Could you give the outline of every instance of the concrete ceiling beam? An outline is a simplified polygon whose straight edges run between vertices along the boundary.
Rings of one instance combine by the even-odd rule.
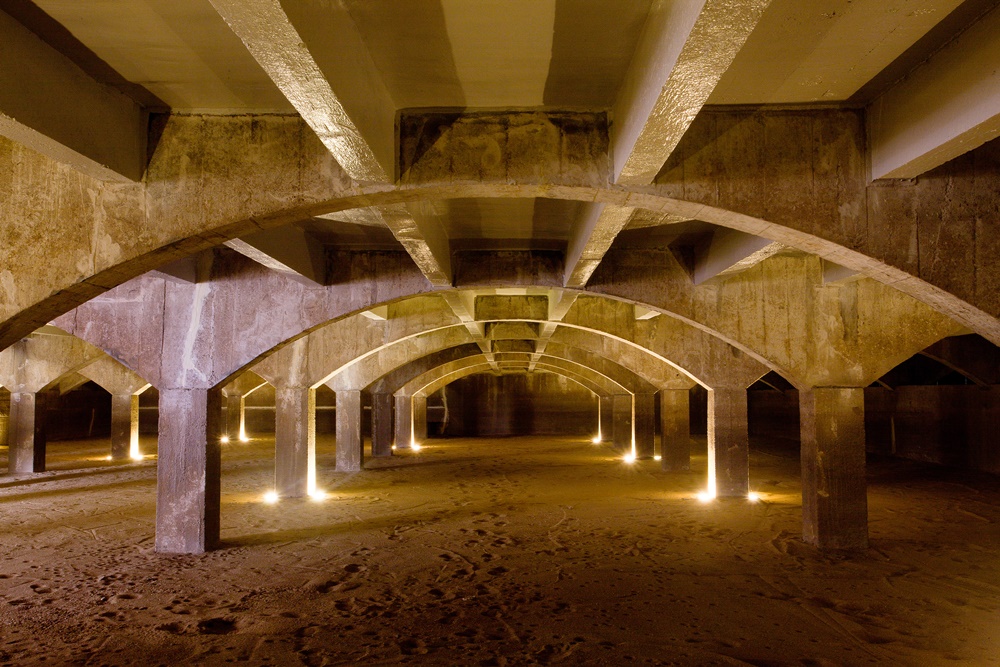
[[[224,245],[270,269],[308,286],[319,286],[328,284],[328,262],[323,244],[303,229],[293,226],[266,229],[250,235],[228,241]]]
[[[965,153],[1000,135],[1000,42],[996,37],[1000,32],[1000,7],[990,12],[914,70],[905,78],[874,101],[868,108],[867,119],[870,142],[871,179],[912,179]]]
[[[282,3],[278,0],[210,0],[216,10],[245,45],[256,60],[348,174],[357,181],[392,182],[395,174],[395,106],[357,28],[343,3]]]
[[[764,238],[725,228],[714,230],[709,246],[696,256],[691,278],[697,286],[713,278],[732,275],[746,270],[773,256],[785,248],[782,244]]]
[[[647,185],[653,181],[759,21],[771,0],[698,0],[690,2],[658,2],[653,4],[643,32],[613,109],[612,147],[614,181],[624,185]]]
[[[593,203],[588,206],[585,214],[575,225],[567,246],[565,265],[564,285],[569,288],[583,288],[619,234],[628,224],[636,209],[611,204]]]
[[[0,11],[0,41],[3,45],[4,65],[0,70],[0,134],[54,160],[100,181],[137,182],[142,180],[146,164],[147,113],[137,102],[121,92],[92,79],[71,60],[54,49],[6,13]]]
[[[422,215],[418,207],[398,205],[384,208],[378,212],[384,224],[401,244],[431,284],[437,287],[451,287],[453,283],[453,272],[451,262],[450,242],[447,233],[439,218]]]
[[[487,359],[494,364],[494,369],[498,370],[493,359],[493,349],[490,342],[486,337],[485,324],[477,319],[475,314],[476,304],[476,295],[471,292],[464,292],[448,291],[440,295],[466,328],[474,341],[480,348]]]

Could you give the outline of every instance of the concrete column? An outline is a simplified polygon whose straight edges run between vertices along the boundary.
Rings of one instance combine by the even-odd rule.
[[[614,395],[613,408],[613,442],[615,449],[624,452],[632,452],[632,416],[633,404],[632,395],[628,394]]]
[[[304,497],[316,489],[315,446],[315,389],[308,387],[275,387],[275,492],[282,498]]]
[[[231,442],[243,441],[246,439],[245,424],[245,394],[230,391],[227,396],[227,407],[226,411],[227,415],[226,434]]]
[[[362,470],[364,458],[362,430],[363,408],[361,390],[337,390],[336,395],[336,470],[340,472],[353,472]]]
[[[427,396],[414,396],[412,399],[412,421],[413,439],[417,444],[421,444],[427,440]]]
[[[139,417],[139,395],[128,394],[113,394],[111,408],[111,452],[112,460],[119,461],[130,459],[133,453],[138,455]]]
[[[9,456],[8,468],[11,473],[45,472],[46,438],[45,418],[48,401],[48,392],[12,392],[10,396],[10,412],[8,428]]]
[[[602,442],[613,442],[614,432],[614,396],[600,396],[600,414]]]
[[[803,536],[805,541],[824,549],[866,549],[868,545],[866,469],[866,448],[864,418],[864,388],[836,388],[822,387],[800,392],[800,420],[801,440]]]
[[[387,457],[392,455],[393,434],[394,430],[393,411],[394,398],[392,394],[386,393],[372,393],[372,457]]]
[[[689,402],[690,392],[686,389],[665,389],[660,392],[661,420],[661,464],[663,469],[669,471],[686,471],[690,470],[691,449],[690,444],[690,407]]]
[[[201,553],[218,545],[220,525],[221,419],[221,389],[161,389],[159,400],[159,425],[155,551],[167,553]]]
[[[640,459],[648,459],[654,457],[655,437],[655,394],[635,394],[634,399],[634,407],[633,416],[634,420],[635,448],[636,457]]]
[[[708,458],[709,490],[714,490],[716,495],[722,497],[745,497],[749,491],[749,456],[746,389],[742,387],[711,388],[708,393]]]
[[[395,445],[398,450],[407,449],[411,447],[412,437],[412,397],[404,395],[395,396]]]
[[[4,446],[8,445],[8,427],[10,411],[10,392],[0,386],[0,446]]]

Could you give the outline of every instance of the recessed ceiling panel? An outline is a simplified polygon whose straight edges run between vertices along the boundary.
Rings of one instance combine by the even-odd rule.
[[[774,0],[709,99],[708,104],[779,104],[844,101],[874,77],[960,4],[961,0]]]
[[[176,110],[216,112],[269,111],[292,112],[291,106],[207,0],[35,0],[38,6],[129,81],[142,85]]]
[[[447,107],[470,108],[497,108],[534,107],[604,109],[610,107],[630,62],[652,0],[475,0],[347,0],[347,5],[398,108]]]

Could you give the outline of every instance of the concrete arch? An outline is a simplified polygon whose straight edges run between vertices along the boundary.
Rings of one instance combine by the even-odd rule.
[[[83,205],[94,210],[94,219],[118,212],[123,220],[133,219],[151,232],[139,238],[112,238],[116,251],[90,252],[95,241],[89,237],[70,241],[65,247],[67,257],[94,257],[85,268],[68,261],[59,273],[33,286],[22,284],[18,261],[7,262],[16,285],[2,309],[4,320],[0,325],[0,345],[4,346],[74,306],[163,263],[253,231],[320,214],[367,206],[392,205],[402,201],[480,197],[546,197],[605,203],[705,221],[771,239],[859,271],[914,297],[997,343],[1000,339],[1000,322],[994,313],[883,260],[874,250],[866,254],[850,246],[848,234],[844,239],[826,238],[797,227],[793,218],[779,222],[758,214],[735,212],[704,201],[687,201],[676,197],[678,188],[665,185],[636,188],[609,185],[601,166],[570,160],[563,168],[546,166],[524,180],[504,178],[490,181],[477,174],[449,174],[446,181],[433,174],[412,172],[401,186],[359,186],[345,178],[320,145],[305,142],[298,154],[266,156],[248,153],[244,144],[227,147],[205,146],[203,131],[211,124],[203,119],[173,120],[165,133],[164,150],[150,167],[148,186],[122,186],[113,194],[102,184],[104,197]],[[190,160],[198,149],[221,160],[209,160],[213,166],[227,165],[204,182],[198,165],[182,176],[177,161],[187,158],[195,165],[209,164],[202,159]],[[53,171],[55,182],[46,188],[59,191],[80,185],[68,182],[63,170],[39,157],[38,172]],[[300,169],[305,159],[328,177],[326,182],[303,182]],[[228,195],[235,190],[250,191],[257,187],[261,196],[238,202]],[[300,139],[303,129],[283,119],[273,122],[291,134]],[[170,180],[201,183],[194,191]],[[21,248],[10,247],[12,261]],[[757,202],[763,213],[767,208],[764,202]]]

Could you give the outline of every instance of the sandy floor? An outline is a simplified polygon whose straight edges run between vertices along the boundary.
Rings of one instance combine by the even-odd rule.
[[[697,473],[665,474],[652,460],[629,466],[618,461],[609,449],[570,439],[436,440],[425,450],[371,463],[358,475],[333,474],[329,442],[322,445],[320,482],[332,495],[325,501],[260,502],[272,476],[269,441],[226,449],[222,513],[224,549],[203,556],[163,557],[152,552],[155,461],[114,467],[101,460],[107,444],[97,442],[52,444],[49,473],[34,477],[0,476],[0,664],[277,664],[590,665],[663,664],[697,665],[1000,665],[1000,482],[992,477],[954,473],[901,462],[876,461],[870,465],[871,552],[853,558],[821,555],[801,543],[797,459],[761,443],[753,458],[753,486],[765,495],[765,502],[721,501],[705,505],[691,499],[704,480],[704,456],[696,458]],[[77,466],[90,457],[87,471],[58,470]]]

